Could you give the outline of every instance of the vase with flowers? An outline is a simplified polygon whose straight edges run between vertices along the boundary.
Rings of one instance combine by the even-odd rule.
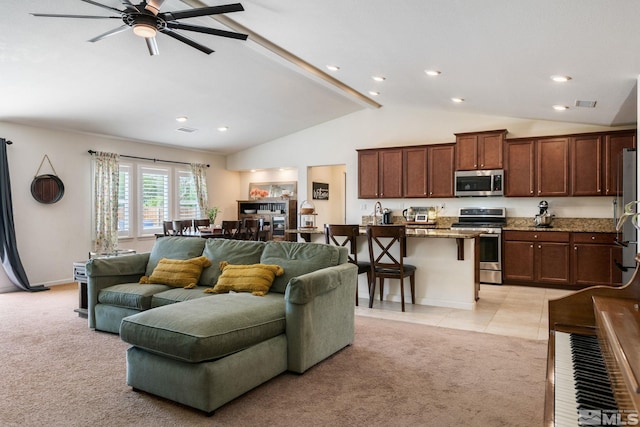
[[[206,214],[209,219],[211,225],[213,225],[217,216],[217,215],[220,211],[221,210],[217,207],[211,207],[206,209]]]
[[[261,198],[266,197],[269,195],[269,191],[262,189],[256,188],[254,188],[250,190],[250,198],[254,200]]]

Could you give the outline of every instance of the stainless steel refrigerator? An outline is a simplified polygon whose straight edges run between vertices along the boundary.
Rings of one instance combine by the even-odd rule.
[[[636,149],[624,149],[622,155],[621,164],[619,168],[621,175],[618,182],[622,184],[622,195],[616,200],[617,208],[617,218],[620,217],[627,203],[638,200],[637,193],[637,154]],[[616,260],[616,266],[622,270],[622,284],[628,283],[634,274],[636,262],[635,257],[638,251],[637,234],[637,230],[630,219],[623,224],[622,230],[619,231],[618,240],[622,246],[622,260]]]

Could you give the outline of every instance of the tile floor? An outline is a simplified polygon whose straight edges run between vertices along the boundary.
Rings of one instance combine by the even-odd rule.
[[[399,302],[392,302],[375,300],[372,309],[368,309],[368,300],[361,297],[355,311],[357,315],[467,330],[539,340],[546,340],[548,335],[548,300],[564,296],[574,291],[530,287],[503,285],[481,285],[478,301],[474,310],[467,310],[419,305],[405,304],[405,313],[401,312],[401,306]]]

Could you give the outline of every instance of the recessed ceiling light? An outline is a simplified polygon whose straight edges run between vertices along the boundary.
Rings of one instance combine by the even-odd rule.
[[[430,76],[437,76],[441,74],[441,72],[436,70],[425,70],[425,73]]]
[[[383,76],[372,76],[372,79],[377,82],[382,82],[386,80],[387,79]]]
[[[554,82],[566,82],[572,79],[570,76],[558,75],[552,75],[551,78]]]
[[[337,71],[341,68],[335,65],[327,65],[326,68],[331,71]]]
[[[188,119],[188,117],[184,116],[180,116],[176,118],[176,121],[181,122],[186,122]]]
[[[229,130],[230,129],[226,126],[220,126],[222,127],[218,127],[217,130],[221,132],[225,132]]]
[[[553,108],[558,111],[563,111],[569,109],[569,107],[564,105],[553,105]]]
[[[464,102],[464,99],[462,98],[457,97],[454,97],[450,99],[455,103],[460,103]]]
[[[372,96],[378,96],[380,93],[376,91],[369,91],[368,93]]]

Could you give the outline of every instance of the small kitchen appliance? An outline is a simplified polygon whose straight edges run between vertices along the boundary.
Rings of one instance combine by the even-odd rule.
[[[392,218],[392,212],[390,209],[386,208],[383,211],[383,224],[388,225],[393,223]]]
[[[409,207],[403,211],[403,216],[408,223],[433,223],[437,216],[435,207]]]
[[[536,227],[551,227],[551,223],[553,216],[548,210],[549,206],[548,201],[543,200],[538,204],[539,213],[535,215],[534,219]]]

